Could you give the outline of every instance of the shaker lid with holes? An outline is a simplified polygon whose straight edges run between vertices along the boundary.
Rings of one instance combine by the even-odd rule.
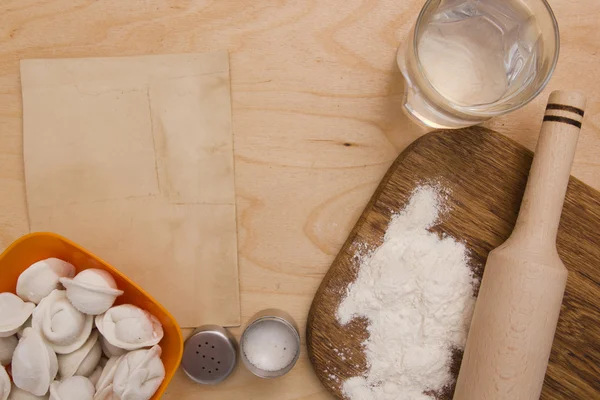
[[[184,352],[181,365],[186,374],[193,380],[201,384],[216,384],[225,380],[232,372],[236,364],[237,356],[237,344],[235,338],[225,328],[214,325],[206,325],[197,329],[185,343]]]

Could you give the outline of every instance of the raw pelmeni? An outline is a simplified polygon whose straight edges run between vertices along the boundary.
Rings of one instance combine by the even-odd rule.
[[[87,269],[76,275],[73,279],[67,278],[59,279],[66,289],[68,298],[77,309],[85,314],[98,315],[107,311],[113,304],[118,296],[122,295],[123,291],[118,289],[115,281],[111,274],[106,271],[99,269]]]
[[[164,379],[165,375],[165,369],[160,357],[162,352],[160,346],[155,346],[150,349],[144,349],[133,351],[124,356],[124,359],[119,363],[114,377],[113,386],[114,392],[122,399],[149,400],[157,390]]]
[[[102,350],[104,354],[107,358],[117,357],[122,355],[126,353],[128,351],[127,350],[119,348],[110,344],[104,336],[100,336],[100,342]]]
[[[10,364],[15,349],[18,343],[18,338],[15,335],[7,337],[0,337],[0,365],[5,366]]]
[[[8,400],[48,400],[49,396],[47,395],[41,396],[37,396],[21,389],[14,385],[13,384],[11,392],[8,398]]]
[[[98,332],[94,330],[84,345],[70,354],[58,355],[59,376],[62,381],[75,375],[88,377],[92,374],[98,365],[102,352],[98,338]]]
[[[97,316],[95,320],[97,328],[110,344],[119,348],[129,350],[134,350],[155,345],[159,343],[164,334],[162,326],[156,317],[144,310],[134,305],[127,304],[114,307],[110,309],[104,314]]]
[[[0,293],[0,337],[7,337],[15,334],[31,315],[36,305],[30,302],[25,302],[18,296],[12,293],[4,292],[6,293]]]
[[[37,396],[42,396],[47,393],[50,385],[56,376],[58,371],[58,363],[55,353],[38,332],[32,328],[27,328],[19,342],[13,356],[12,369],[12,374],[15,385]]]
[[[11,391],[11,382],[9,377],[4,366],[0,366],[0,400],[7,400],[9,395]]]
[[[57,354],[69,354],[81,347],[87,340],[91,332],[93,324],[93,317],[82,313],[75,308],[68,299],[64,290],[54,290],[51,294],[43,299],[33,313],[32,327],[39,332],[50,345]]]
[[[49,258],[35,263],[26,269],[19,277],[17,281],[16,294],[24,300],[38,304],[43,298],[47,296],[55,289],[59,289],[60,285],[59,279],[65,277],[72,278],[75,274],[75,268],[72,264],[56,258]]]
[[[112,385],[105,390],[100,392],[96,392],[95,396],[94,396],[93,400],[125,400],[120,398],[112,391]]]
[[[120,363],[124,356],[118,357],[113,357],[109,359],[105,367],[103,368],[102,373],[96,385],[96,394],[93,400],[103,400],[112,398],[113,388],[113,382],[116,371]]]
[[[98,365],[89,377],[89,379],[92,383],[95,387],[99,381],[100,378],[103,370],[103,367],[100,365]]]
[[[113,386],[111,383],[110,385],[95,393],[93,400],[120,400],[122,399],[118,399],[117,395],[113,392]]]
[[[442,206],[440,193],[435,187],[423,186],[415,191],[405,209],[391,220],[386,232],[383,244],[372,253],[361,259],[357,280],[349,286],[347,295],[338,308],[338,319],[343,326],[356,317],[367,318],[369,336],[364,345],[368,368],[364,376],[353,377],[343,382],[343,390],[348,400],[394,400],[398,399],[431,400],[452,382],[451,366],[453,350],[463,350],[474,305],[474,280],[465,245],[448,236],[441,237],[428,230],[436,224]]]
[[[23,333],[25,329],[32,326],[32,320],[33,316],[31,315],[25,322],[18,330],[16,334],[19,339],[21,338]]]
[[[92,400],[95,393],[95,388],[88,378],[80,376],[73,376],[61,382],[55,380],[50,387],[50,400]]]

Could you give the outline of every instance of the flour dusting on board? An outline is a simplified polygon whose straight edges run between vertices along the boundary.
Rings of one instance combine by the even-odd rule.
[[[476,280],[470,267],[465,245],[448,236],[442,237],[427,230],[436,225],[443,210],[443,191],[438,187],[423,184],[414,191],[406,208],[392,218],[381,246],[361,259],[357,280],[348,286],[347,295],[338,308],[338,320],[345,325],[356,317],[366,317],[369,322],[368,327],[369,337],[363,345],[369,367],[365,375],[351,378],[343,382],[342,389],[349,400],[431,400],[434,392],[440,392],[454,382],[450,371],[453,350],[464,348],[475,301],[473,290]]]

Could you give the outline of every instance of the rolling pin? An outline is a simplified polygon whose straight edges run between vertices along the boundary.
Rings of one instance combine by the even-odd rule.
[[[559,224],[586,103],[585,97],[579,93],[558,91],[550,96],[516,225],[508,240],[489,254],[474,312],[453,400],[539,400],[558,320],[568,273],[557,252],[556,241]]]

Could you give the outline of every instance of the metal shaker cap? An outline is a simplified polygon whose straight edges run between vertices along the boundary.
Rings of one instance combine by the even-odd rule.
[[[236,364],[237,356],[237,346],[235,338],[225,328],[215,325],[206,325],[197,329],[185,343],[184,351],[181,365],[186,374],[193,380],[201,384],[216,384],[225,380],[232,372]]]

